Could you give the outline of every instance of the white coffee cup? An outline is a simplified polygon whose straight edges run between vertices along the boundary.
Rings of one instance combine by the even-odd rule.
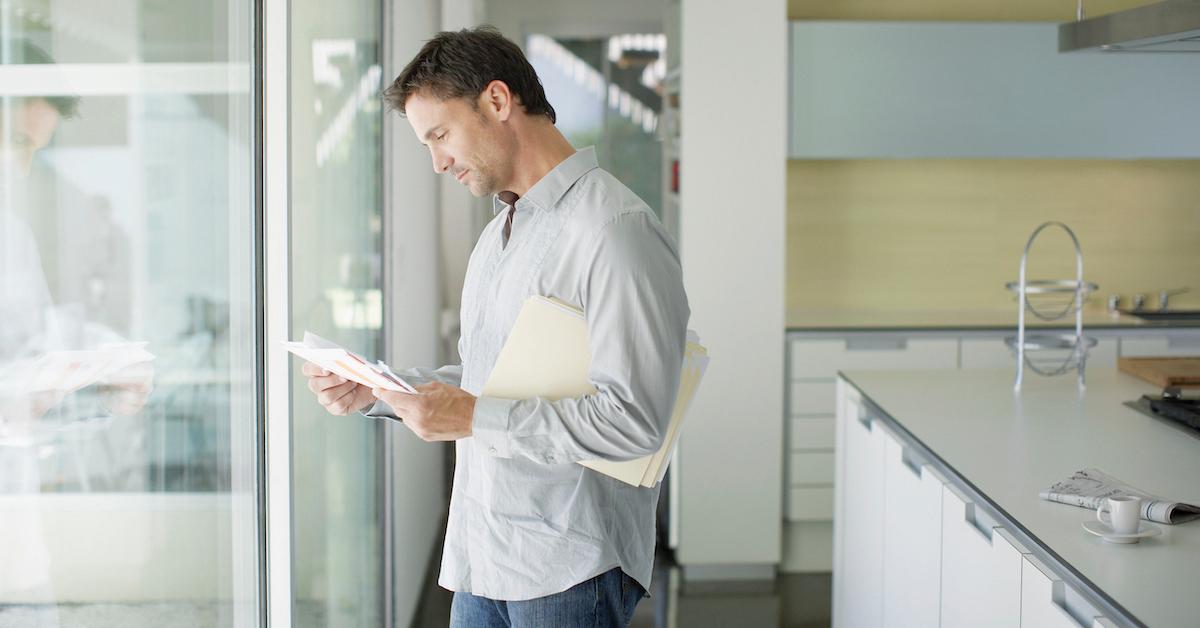
[[[1104,500],[1098,508],[1096,515],[1098,520],[1108,525],[1117,534],[1133,534],[1138,532],[1141,515],[1141,499],[1135,496],[1117,495]],[[1109,513],[1109,517],[1105,517],[1105,511]]]

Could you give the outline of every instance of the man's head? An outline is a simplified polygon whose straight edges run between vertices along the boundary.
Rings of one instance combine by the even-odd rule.
[[[504,189],[512,179],[513,156],[525,131],[533,125],[553,124],[556,118],[536,73],[518,46],[489,26],[452,32],[442,32],[426,44],[384,93],[385,103],[408,118],[419,141],[429,147],[435,172],[451,172],[477,196],[489,195]]]
[[[61,119],[73,117],[77,113],[79,97],[73,96],[22,96],[0,99],[0,168],[7,170],[12,167],[18,177],[28,175],[35,154],[49,143]],[[25,41],[17,41],[7,53],[0,56],[6,64],[54,64],[53,58],[39,48]]]

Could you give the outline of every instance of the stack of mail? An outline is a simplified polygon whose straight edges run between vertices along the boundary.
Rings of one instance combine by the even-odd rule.
[[[328,371],[344,378],[372,388],[380,388],[396,392],[415,394],[416,390],[396,374],[383,362],[370,363],[360,356],[330,341],[310,332],[305,332],[303,342],[284,342],[288,351]]]
[[[482,391],[483,396],[510,399],[544,398],[554,400],[592,394],[596,392],[588,377],[591,356],[586,323],[582,312],[566,303],[548,297],[534,296],[526,301]],[[693,397],[709,361],[706,349],[699,344],[698,336],[689,330],[678,394],[663,442],[658,452],[635,460],[619,462],[600,460],[583,461],[579,464],[634,486],[652,487],[662,481],[678,438],[683,417]]]

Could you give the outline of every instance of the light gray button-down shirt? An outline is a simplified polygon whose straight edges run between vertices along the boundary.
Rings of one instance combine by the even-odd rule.
[[[496,216],[484,230],[470,258],[462,297],[460,354],[463,363],[435,370],[411,369],[401,374],[416,381],[441,380],[479,396],[524,301],[533,294],[555,297],[582,308],[588,325],[592,357],[589,375],[597,393],[552,402],[545,399],[509,400],[480,397],[475,406],[473,436],[456,441],[457,459],[439,585],[498,600],[526,600],[559,592],[617,566],[649,590],[655,543],[655,514],[659,488],[636,488],[574,463],[591,459],[628,460],[651,454],[660,447],[677,393],[689,314],[676,245],[645,203],[598,165],[591,147],[564,160],[517,201],[511,240],[505,245],[502,234],[507,206],[495,198]],[[366,412],[367,416],[394,416],[382,401]]]

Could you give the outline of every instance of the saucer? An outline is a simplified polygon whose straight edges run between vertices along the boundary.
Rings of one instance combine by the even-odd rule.
[[[1092,520],[1083,522],[1083,527],[1087,532],[1101,537],[1107,542],[1121,544],[1126,544],[1137,543],[1143,538],[1147,538],[1157,536],[1162,532],[1159,527],[1145,523],[1140,524],[1141,529],[1137,532],[1128,534],[1120,534],[1116,533],[1107,525],[1098,521]]]

